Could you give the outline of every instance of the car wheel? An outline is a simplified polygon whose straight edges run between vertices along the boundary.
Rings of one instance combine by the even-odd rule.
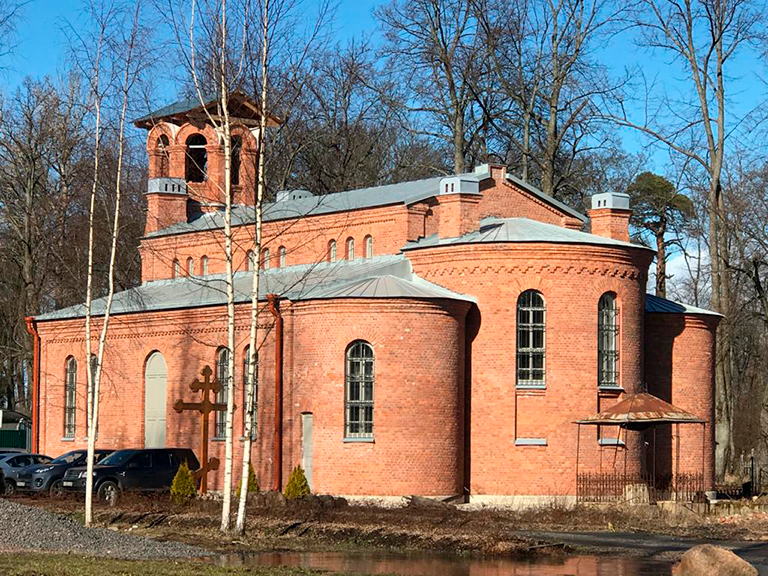
[[[57,498],[62,496],[64,492],[63,491],[62,482],[60,479],[56,479],[50,484],[49,491],[49,495]]]
[[[114,505],[118,499],[119,489],[116,483],[112,481],[105,481],[98,487],[97,494],[100,501],[105,502],[111,505]]]
[[[7,496],[11,496],[15,494],[16,492],[16,487],[14,482],[12,481],[6,481],[5,484],[4,490],[4,494]]]

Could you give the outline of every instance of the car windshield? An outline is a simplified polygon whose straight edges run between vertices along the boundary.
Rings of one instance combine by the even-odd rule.
[[[73,451],[60,456],[53,460],[51,463],[56,464],[71,464],[76,462],[84,456],[84,452],[78,451]]]
[[[100,465],[109,466],[118,466],[123,464],[138,451],[134,450],[120,450],[113,453],[105,458],[99,462]]]

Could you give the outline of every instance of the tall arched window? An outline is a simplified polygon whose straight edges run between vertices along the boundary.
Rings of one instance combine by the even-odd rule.
[[[185,178],[187,182],[204,182],[207,178],[207,152],[206,148],[207,142],[206,138],[200,134],[193,134],[188,137],[186,141],[186,163]]]
[[[208,257],[204,255],[204,256],[201,257],[201,274],[204,276],[208,275],[209,272],[208,267]]]
[[[216,377],[221,384],[221,388],[220,392],[216,394],[216,402],[222,404],[227,404],[229,377],[229,349],[222,347],[217,351],[216,366]],[[226,437],[226,411],[215,411],[215,426],[214,435],[217,439]]]
[[[247,407],[246,394],[248,390],[250,358],[250,347],[248,346],[244,349],[243,364],[243,387],[244,395],[243,405],[244,425],[243,431],[245,434],[245,418]],[[252,414],[252,421],[251,438],[252,440],[256,438],[258,409],[258,378],[256,378],[254,384]]]
[[[352,261],[350,260],[354,260],[355,255],[354,252],[355,248],[354,243],[354,238],[350,237],[346,241],[346,259]]]
[[[265,248],[262,252],[261,264],[261,268],[267,271],[270,267],[270,252],[268,248]]]
[[[286,265],[286,261],[287,259],[286,254],[286,250],[285,246],[280,246],[278,250],[278,267],[283,269]]]
[[[72,356],[66,361],[65,376],[65,381],[64,438],[74,438],[76,427],[76,394],[77,372],[77,362]]]
[[[374,384],[374,353],[373,348],[369,343],[362,341],[356,341],[349,346],[346,352],[345,429],[345,438],[373,438]]]
[[[542,294],[534,290],[529,290],[524,292],[519,296],[517,304],[517,387],[534,387],[539,388],[545,386],[545,339],[546,311],[545,304]]]
[[[242,138],[239,136],[233,136],[231,139],[231,162],[230,181],[232,185],[240,185],[240,180],[241,152],[242,146]]]
[[[332,239],[328,244],[328,262],[335,263],[337,259],[337,248],[336,241]]]
[[[173,260],[172,269],[172,278],[176,278],[180,277],[181,273],[180,262],[176,259]]]
[[[169,145],[169,138],[164,134],[158,138],[156,143],[157,157],[157,177],[162,178],[169,176],[169,164],[170,164],[168,147]]]
[[[194,261],[192,257],[187,258],[187,271],[186,271],[188,276],[193,276],[195,272],[194,269]]]
[[[246,271],[249,271],[253,270],[254,266],[254,255],[253,251],[249,250],[248,250],[246,254],[246,258],[244,263],[244,267]]]
[[[598,387],[619,387],[618,368],[618,336],[619,332],[618,317],[618,309],[615,294],[611,293],[606,293],[601,296],[598,305]]]
[[[368,259],[373,257],[373,239],[371,235],[367,235],[365,238],[365,258]]]

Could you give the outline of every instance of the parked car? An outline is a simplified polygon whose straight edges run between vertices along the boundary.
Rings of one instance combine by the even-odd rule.
[[[180,465],[185,461],[191,470],[199,469],[199,463],[193,451],[186,448],[161,448],[159,449],[128,449],[116,451],[94,467],[94,488],[99,499],[103,501],[114,501],[120,492],[127,491],[141,492],[158,491],[168,491]],[[84,466],[70,468],[63,477],[62,486],[64,490],[84,493],[87,473]]]
[[[10,454],[0,454],[0,470],[4,473],[5,485],[3,492],[6,495],[11,495],[15,492],[19,473],[26,467],[31,465],[46,464],[52,461],[51,457],[39,454],[24,454],[12,453]]]
[[[62,455],[46,464],[27,466],[18,473],[18,479],[16,483],[16,489],[21,492],[46,493],[56,496],[62,494],[62,478],[68,469],[86,464],[87,450],[75,450]],[[114,451],[98,449],[95,452],[95,462],[99,462]]]

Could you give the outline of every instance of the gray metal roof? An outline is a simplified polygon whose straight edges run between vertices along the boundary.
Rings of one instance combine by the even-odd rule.
[[[459,237],[451,238],[441,238],[435,235],[408,243],[403,250],[443,246],[482,243],[543,243],[586,244],[607,246],[628,247],[651,250],[647,247],[575,230],[568,229],[560,226],[537,221],[526,218],[487,218],[480,222],[480,229]]]
[[[202,100],[203,104],[201,104],[201,100],[197,97],[180,100],[160,108],[132,121],[135,123],[144,122],[158,119],[182,113],[199,108],[216,101],[219,98],[214,94],[204,94]]]
[[[263,221],[273,221],[377,207],[394,204],[412,204],[440,194],[439,185],[444,176],[354,190],[349,191],[264,204]],[[175,224],[147,235],[147,237],[155,237],[224,228],[224,211],[204,213],[192,221]],[[586,222],[586,217],[553,198],[513,177],[508,177],[527,191],[578,219]],[[232,223],[236,226],[253,223],[255,219],[255,210],[253,206],[233,206]],[[481,182],[491,176],[487,170],[457,175],[459,178]]]
[[[450,299],[474,302],[473,298],[450,291],[413,275],[409,260],[400,255],[350,261],[295,266],[261,272],[259,296],[262,300],[271,292],[293,301],[341,298],[385,298]],[[201,277],[189,277],[148,282],[138,287],[117,293],[113,301],[112,314],[132,313],[223,305],[226,301],[226,280],[224,274]],[[235,273],[235,303],[251,302],[252,272]],[[45,321],[84,317],[85,305],[77,305],[38,316],[37,321]],[[93,300],[92,309],[95,316],[104,315],[106,298]]]
[[[646,294],[645,313],[651,313],[674,314],[696,314],[722,317],[722,315],[716,312],[673,301],[650,294]]]
[[[560,201],[542,191],[528,183],[511,174],[507,174],[507,179],[533,195],[565,212],[571,216],[583,222],[585,222],[589,219],[584,215]]]

